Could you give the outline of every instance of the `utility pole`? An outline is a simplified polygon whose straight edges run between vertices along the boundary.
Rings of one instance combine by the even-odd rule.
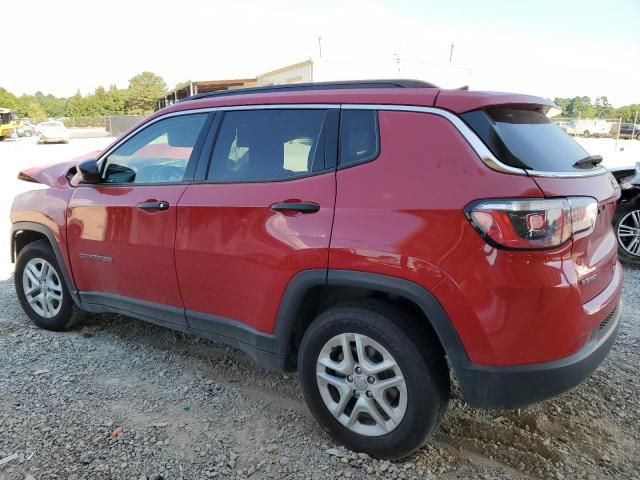
[[[452,57],[454,48],[454,44],[452,43],[451,43],[450,48],[450,53],[449,62],[451,65],[452,61]]]
[[[614,151],[618,151],[618,142],[620,134],[620,130],[622,121],[622,117],[619,117],[619,121],[618,126],[616,138],[614,149]]]
[[[633,141],[635,134],[635,127],[637,122],[638,116],[638,110],[636,110],[634,118],[634,122],[633,122],[631,138]]]
[[[320,58],[322,58],[322,46],[321,42],[322,38],[323,37],[319,36],[316,38],[318,39],[319,57]]]

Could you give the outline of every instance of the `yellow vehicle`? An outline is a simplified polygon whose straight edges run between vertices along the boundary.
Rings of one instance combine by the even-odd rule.
[[[5,138],[17,136],[17,129],[22,126],[19,120],[15,111],[7,108],[0,108],[0,141],[4,140]]]

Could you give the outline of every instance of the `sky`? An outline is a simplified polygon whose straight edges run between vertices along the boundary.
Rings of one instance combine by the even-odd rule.
[[[70,97],[79,89],[84,94],[92,93],[97,85],[127,87],[129,78],[146,69],[163,76],[170,88],[183,81],[252,77],[270,70],[318,56],[318,35],[321,39],[323,60],[375,60],[395,57],[423,62],[426,77],[430,67],[449,63],[450,45],[454,44],[452,65],[469,73],[465,82],[473,89],[526,93],[550,98],[583,95],[593,98],[605,95],[615,107],[640,102],[640,0],[351,0],[269,0],[197,0],[179,1],[151,0],[50,0],[2,1],[0,12],[4,52],[0,58],[0,86],[16,94],[41,92]]]

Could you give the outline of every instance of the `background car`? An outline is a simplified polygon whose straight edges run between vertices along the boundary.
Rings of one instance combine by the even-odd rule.
[[[621,188],[621,197],[618,203],[613,219],[613,224],[619,248],[619,256],[620,260],[628,264],[640,265],[640,162],[637,162],[635,167],[630,167],[611,169],[611,173],[613,174]]]
[[[30,122],[23,122],[22,126],[18,128],[17,129],[17,133],[19,137],[29,137],[37,135],[38,131],[36,125]]]
[[[56,121],[47,121],[38,125],[38,143],[69,143],[70,135],[69,131],[62,122]]]
[[[640,125],[631,123],[621,123],[619,130],[619,138],[634,139],[640,140]],[[612,136],[616,137],[618,129],[618,125],[615,125],[612,130]]]

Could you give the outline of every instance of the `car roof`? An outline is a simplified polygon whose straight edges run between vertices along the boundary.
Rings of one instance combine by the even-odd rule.
[[[374,81],[366,80],[347,82],[333,82],[262,87],[236,90],[199,95],[185,99],[160,111],[156,114],[196,109],[236,106],[264,105],[311,104],[360,104],[405,105],[443,108],[457,113],[461,113],[491,106],[514,105],[540,109],[546,113],[550,108],[558,108],[550,99],[526,95],[498,92],[472,91],[460,89],[452,90],[442,89],[428,83],[412,80],[400,80]]]

